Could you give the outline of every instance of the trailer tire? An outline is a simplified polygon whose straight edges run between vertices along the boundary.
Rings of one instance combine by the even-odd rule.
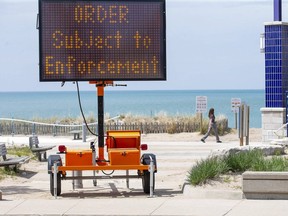
[[[142,180],[142,184],[144,193],[149,194],[150,192],[150,172],[146,170],[143,173]],[[153,173],[153,191],[154,193],[155,185],[155,173]]]
[[[58,197],[61,193],[61,177],[60,173],[57,173],[57,195]],[[52,172],[50,175],[50,192],[53,197],[54,195],[54,175]]]

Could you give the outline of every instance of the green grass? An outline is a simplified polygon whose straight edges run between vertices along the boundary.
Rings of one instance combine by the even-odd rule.
[[[15,176],[17,174],[17,170],[13,169],[9,169],[2,167],[0,169],[0,180],[1,180],[8,176]]]
[[[262,151],[258,150],[253,150],[245,152],[241,152],[234,154],[232,154],[224,158],[224,159],[228,166],[230,171],[235,172],[243,172],[250,169],[253,164],[258,163],[264,159],[264,157]]]
[[[29,156],[32,158],[35,158],[31,151],[29,147],[25,146],[17,147],[19,146],[13,146],[8,148],[7,149],[7,154],[8,154],[14,157]],[[1,180],[8,176],[13,176],[17,175],[18,171],[18,167],[15,168],[15,167],[11,169],[9,168],[4,167],[0,167],[0,180]]]
[[[14,155],[19,157],[24,156],[30,156],[32,157],[33,155],[29,147],[25,146],[17,147],[19,146],[14,146],[7,148],[7,153],[10,155]]]
[[[206,183],[208,179],[211,179],[215,178],[228,171],[228,167],[223,159],[221,159],[217,157],[210,157],[210,158],[197,162],[195,166],[193,167],[189,173],[189,182],[193,185],[205,184]]]
[[[193,185],[199,185],[207,183],[208,180],[214,179],[224,174],[228,174],[229,172],[240,173],[250,170],[251,171],[288,171],[288,159],[277,155],[269,158],[264,157],[263,153],[259,150],[253,150],[245,152],[241,152],[227,156],[222,158],[216,157],[210,157],[207,159],[201,160],[195,164],[188,173],[188,182]]]
[[[252,171],[288,171],[288,160],[285,158],[283,158],[278,156],[274,156],[270,159],[266,159],[264,158],[261,160],[257,161],[257,163],[254,163],[251,168]]]

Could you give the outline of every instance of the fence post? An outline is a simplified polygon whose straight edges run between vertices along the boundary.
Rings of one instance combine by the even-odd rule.
[[[235,116],[235,129],[237,129],[237,114],[236,110],[234,114]]]
[[[246,119],[246,125],[247,123],[246,130],[246,145],[249,145],[249,131],[250,125],[249,127],[250,121],[250,106],[247,106]]]
[[[54,124],[53,127],[53,136],[55,137],[57,135],[57,131],[56,124]]]
[[[14,136],[14,121],[12,119],[11,124],[11,135]]]
[[[86,125],[84,122],[82,125],[82,141],[85,142],[86,142]]]
[[[36,132],[35,131],[35,123],[33,123],[32,126],[32,136],[35,136]]]

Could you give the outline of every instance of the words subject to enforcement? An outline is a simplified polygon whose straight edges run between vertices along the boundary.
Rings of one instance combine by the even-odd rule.
[[[72,1],[59,1],[39,0],[39,12],[40,20],[39,24],[40,36],[40,81],[63,81],[116,80],[166,80],[165,11],[165,1]]]

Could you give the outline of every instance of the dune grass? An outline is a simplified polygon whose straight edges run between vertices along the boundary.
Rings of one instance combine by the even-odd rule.
[[[33,155],[29,147],[27,146],[15,146],[14,144],[14,146],[7,148],[7,153],[11,155],[14,155],[19,157],[24,156],[30,156],[32,157]]]
[[[208,159],[202,160],[196,163],[196,165],[189,171],[188,180],[192,185],[206,184],[207,180],[212,179],[218,177],[222,174],[227,172],[229,170],[227,165],[223,159],[216,157],[209,157]]]
[[[202,126],[200,129],[200,115],[196,114],[197,115],[183,114],[169,115],[165,111],[148,115],[137,115],[129,113],[125,114],[121,114],[118,118],[113,119],[108,122],[105,122],[106,130],[113,130],[118,127],[126,128],[128,130],[135,129],[140,130],[144,133],[167,133],[172,134],[186,132],[199,132],[203,134],[207,132],[209,120],[207,116],[203,116],[202,122]],[[31,121],[39,123],[54,124],[56,126],[46,125],[34,125],[30,123],[22,122],[13,122],[13,134],[30,134],[36,132],[38,134],[66,134],[72,129],[68,127],[59,127],[56,125],[69,125],[73,127],[77,125],[82,128],[83,120],[81,116],[75,117],[68,116],[66,117],[56,117],[44,118],[34,117]],[[222,115],[216,116],[218,132],[219,136],[229,133],[228,120],[226,116]],[[0,121],[1,134],[11,134],[11,121]],[[86,116],[87,123],[94,123],[97,121],[92,113],[91,113]],[[104,119],[106,120],[110,119],[109,113],[105,113]]]
[[[277,155],[270,157],[264,157],[262,151],[258,150],[250,150],[252,151],[242,152],[223,157],[214,156],[198,162],[191,169],[188,173],[188,177],[187,179],[189,183],[195,186],[204,184],[211,180],[216,178],[222,175],[230,173],[228,172],[238,173],[242,173],[249,170],[250,171],[288,171],[288,159]]]

